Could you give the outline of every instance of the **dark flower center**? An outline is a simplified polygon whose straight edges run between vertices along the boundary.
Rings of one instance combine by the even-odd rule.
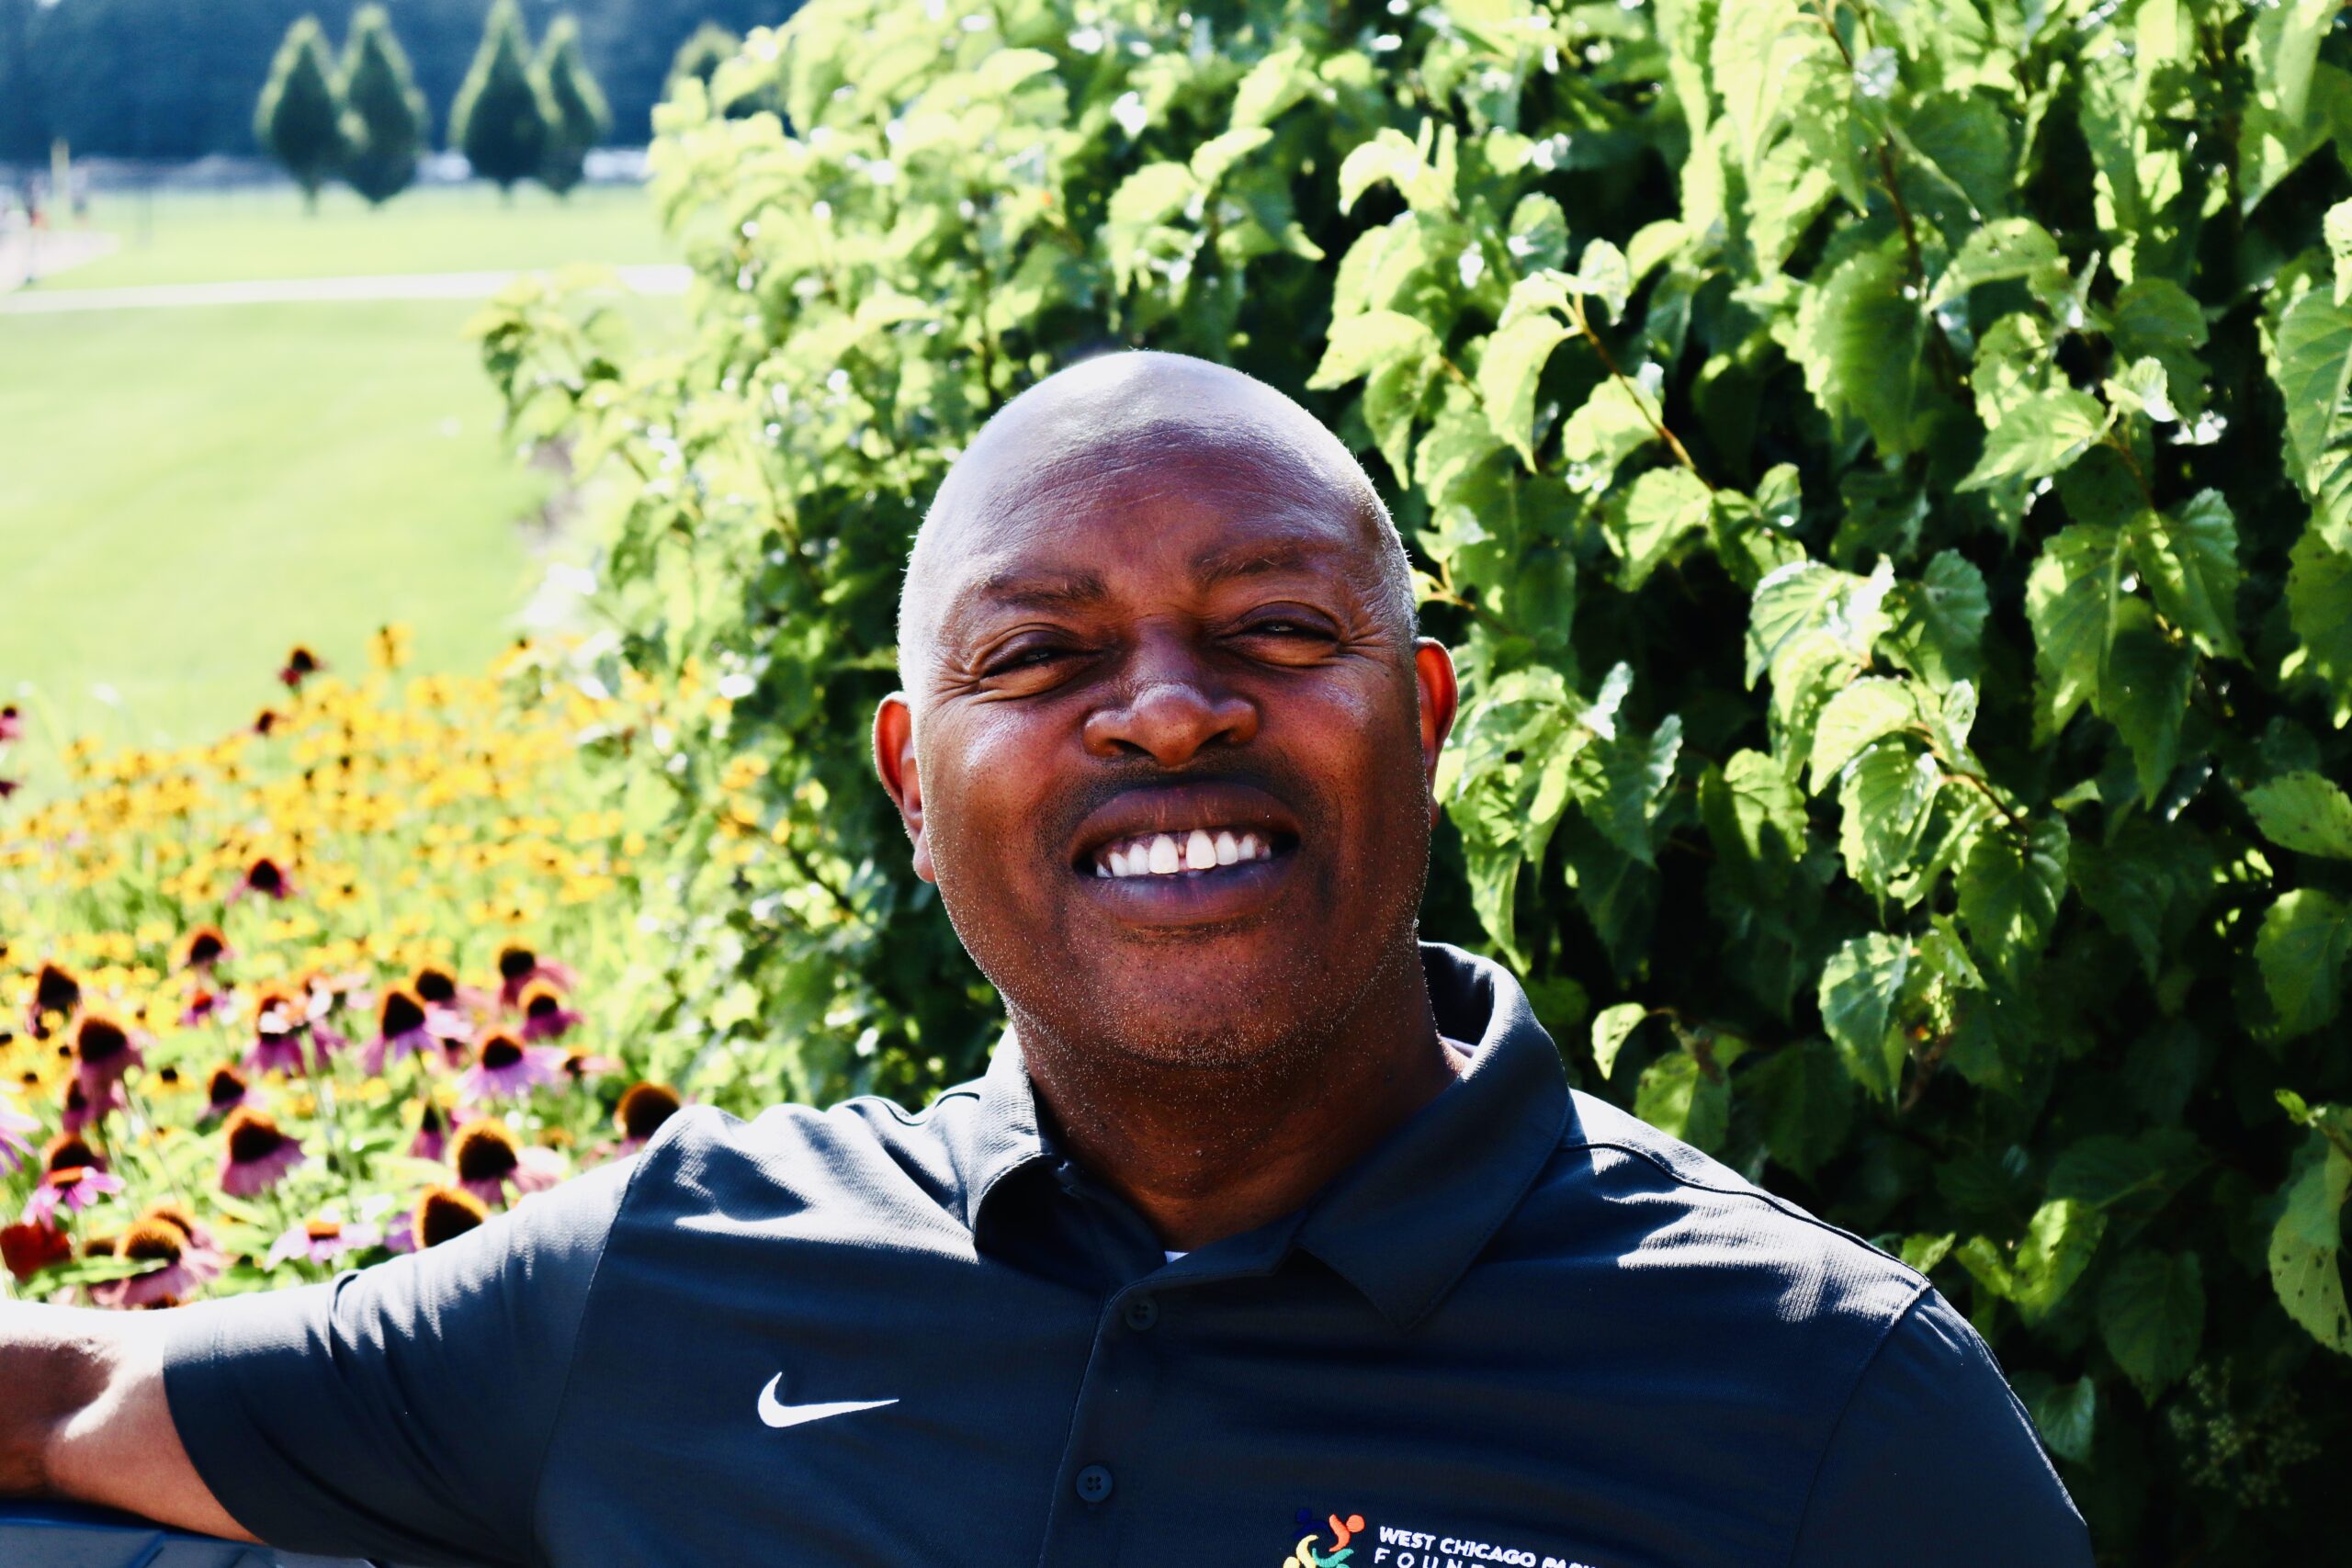
[[[461,1132],[453,1153],[453,1162],[460,1179],[469,1181],[501,1181],[519,1167],[519,1156],[509,1135],[493,1124],[482,1123]]]
[[[45,1156],[44,1165],[46,1169],[52,1172],[77,1167],[101,1168],[101,1158],[87,1142],[76,1134],[63,1134],[51,1142]]]
[[[275,893],[283,886],[283,874],[273,861],[266,857],[254,862],[247,874],[247,885],[259,892]]]
[[[427,1020],[420,1003],[406,991],[395,989],[387,995],[379,1010],[380,1032],[388,1037],[404,1034],[423,1027]]]
[[[307,1237],[313,1242],[333,1240],[340,1236],[343,1226],[337,1222],[327,1220],[313,1219],[306,1222],[304,1227]]]
[[[552,994],[545,991],[533,994],[525,1004],[526,1016],[533,1019],[539,1019],[552,1016],[559,1009],[559,999]]]
[[[81,988],[78,981],[70,972],[52,964],[45,964],[40,972],[36,983],[34,1003],[36,1011],[70,1013],[77,1009],[81,998]]]
[[[130,1259],[151,1261],[167,1265],[179,1260],[184,1255],[186,1237],[181,1231],[167,1222],[151,1218],[135,1223],[125,1234],[119,1247],[120,1257]]]
[[[419,1120],[420,1132],[443,1132],[446,1128],[446,1122],[443,1114],[436,1106],[427,1103],[424,1108]]]
[[[420,1247],[433,1247],[478,1227],[487,1218],[487,1208],[471,1194],[459,1190],[442,1187],[429,1190],[419,1202],[413,1217],[413,1233]]]
[[[616,1119],[626,1137],[639,1140],[648,1139],[680,1109],[681,1102],[676,1092],[666,1086],[649,1082],[639,1082],[629,1089],[621,1098]]]
[[[161,1203],[152,1207],[141,1217],[144,1221],[156,1222],[175,1228],[185,1237],[193,1238],[195,1228],[194,1221],[186,1211],[172,1203]]]
[[[208,1088],[208,1097],[210,1104],[217,1106],[237,1100],[244,1094],[247,1086],[240,1074],[231,1067],[223,1066],[215,1069],[210,1077]]]
[[[498,960],[498,968],[503,979],[512,982],[520,980],[530,974],[537,966],[536,955],[532,950],[520,947],[508,947],[501,952]]]
[[[492,1036],[481,1045],[480,1056],[481,1064],[485,1069],[499,1070],[512,1067],[522,1062],[524,1055],[522,1047],[509,1035],[499,1034]]]
[[[101,1065],[121,1055],[129,1043],[125,1031],[105,1020],[89,1020],[83,1024],[78,1034],[77,1048],[81,1060],[86,1065]]]
[[[218,959],[225,950],[225,942],[216,931],[205,930],[198,932],[191,938],[187,952],[187,964],[198,966],[210,964]]]
[[[266,1158],[281,1150],[288,1141],[284,1134],[267,1118],[240,1112],[230,1127],[227,1140],[230,1158],[235,1164],[249,1164]]]
[[[446,1005],[454,1002],[458,994],[455,978],[444,970],[429,968],[419,972],[413,986],[416,996],[426,1003]]]

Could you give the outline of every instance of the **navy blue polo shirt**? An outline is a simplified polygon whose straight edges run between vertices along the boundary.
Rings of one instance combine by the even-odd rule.
[[[584,1176],[453,1242],[321,1285],[172,1312],[165,1380],[174,1419],[204,1481],[248,1530],[290,1550],[422,1563],[955,1564],[966,1568],[1213,1564],[1219,1568],[1679,1568],[2088,1564],[2085,1529],[1985,1346],[1920,1275],[1602,1102],[1574,1093],[1516,983],[1493,964],[1434,945],[1423,953],[1441,1031],[1473,1048],[1467,1072],[1295,1215],[1170,1259],[1139,1216],[1045,1138],[1016,1043],[1001,1046],[987,1075],[914,1114],[878,1100],[774,1110],[747,1123],[707,1109],[680,1113],[639,1157]]]

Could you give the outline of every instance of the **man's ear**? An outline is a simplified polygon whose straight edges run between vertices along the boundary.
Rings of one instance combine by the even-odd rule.
[[[1458,715],[1459,694],[1456,674],[1448,649],[1432,638],[1418,638],[1415,647],[1415,662],[1419,701],[1419,734],[1425,778],[1432,791],[1440,755]],[[1440,807],[1432,804],[1432,828]]]
[[[879,704],[874,725],[875,762],[883,785],[899,810],[912,843],[912,865],[916,875],[928,882],[936,881],[926,833],[911,711],[903,694],[893,693]]]

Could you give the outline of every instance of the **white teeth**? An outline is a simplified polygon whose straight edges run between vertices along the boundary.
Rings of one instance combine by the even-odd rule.
[[[1211,830],[1203,827],[1181,833],[1162,833],[1126,840],[1120,846],[1097,851],[1094,863],[1097,875],[1114,878],[1179,874],[1272,858],[1272,841],[1252,831],[1237,836],[1231,829]]]

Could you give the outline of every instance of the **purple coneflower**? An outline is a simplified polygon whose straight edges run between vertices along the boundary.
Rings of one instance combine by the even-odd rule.
[[[100,1123],[107,1115],[124,1109],[125,1104],[119,1084],[108,1082],[95,1100],[85,1091],[80,1078],[67,1080],[60,1122],[62,1132],[75,1134]]]
[[[426,965],[417,972],[411,983],[411,990],[429,1008],[438,1008],[454,1011],[479,1010],[490,1005],[491,996],[478,987],[461,984],[450,971],[437,965]]]
[[[87,1209],[105,1196],[124,1190],[121,1179],[94,1166],[74,1165],[48,1170],[29,1199],[22,1218],[25,1224],[50,1225],[59,1206],[75,1212]]]
[[[558,991],[569,991],[576,986],[576,976],[567,965],[539,958],[531,948],[511,944],[501,951],[497,964],[501,977],[500,999],[508,1009],[519,1007],[526,988],[536,983],[545,985]]]
[[[451,1141],[450,1158],[458,1177],[457,1185],[489,1206],[504,1201],[506,1184],[511,1182],[518,1193],[528,1194],[551,1187],[561,1178],[561,1159],[550,1150],[519,1145],[509,1130],[498,1121],[481,1118],[459,1129]]]
[[[523,1001],[523,1038],[531,1042],[560,1038],[581,1021],[582,1014],[562,1006],[560,994],[542,981],[525,991]]]
[[[20,739],[23,733],[22,716],[19,708],[14,704],[0,705],[0,743],[14,741]]]
[[[249,895],[263,896],[277,901],[293,896],[295,886],[283,869],[273,857],[260,856],[253,861],[227,898],[232,902]]]
[[[199,986],[191,994],[189,1002],[179,1016],[179,1023],[182,1028],[192,1027],[217,1018],[225,1019],[232,1011],[232,993],[225,991],[216,991]]]
[[[665,1085],[642,1080],[625,1091],[615,1112],[615,1124],[622,1135],[618,1152],[628,1155],[642,1147],[681,1107],[681,1100],[675,1090]]]
[[[250,1197],[275,1185],[305,1158],[298,1142],[282,1132],[272,1119],[248,1106],[232,1112],[225,1124],[226,1147],[218,1180],[222,1190],[232,1197]]]
[[[102,1099],[130,1067],[143,1064],[143,1054],[124,1026],[107,1017],[93,1015],[84,1019],[77,1029],[74,1047],[76,1079],[94,1100]]]
[[[313,1219],[293,1225],[277,1239],[267,1255],[266,1265],[273,1268],[297,1257],[313,1263],[331,1263],[348,1252],[379,1245],[383,1238],[381,1228],[371,1224],[345,1224],[331,1219]]]
[[[223,1065],[214,1069],[207,1082],[207,1107],[198,1119],[198,1126],[209,1127],[245,1105],[251,1093],[248,1081],[234,1066]]]
[[[369,1077],[381,1075],[389,1062],[405,1055],[423,1053],[435,1039],[426,1010],[413,994],[401,987],[389,988],[378,1003],[379,1033],[363,1047],[363,1065]]]
[[[255,1007],[255,1038],[243,1057],[244,1071],[254,1076],[273,1070],[291,1075],[305,1071],[303,1042],[311,1025],[303,999],[285,991],[275,989],[265,993]]]
[[[220,1273],[226,1261],[218,1254],[196,1246],[189,1231],[172,1220],[152,1214],[130,1225],[113,1247],[116,1257],[153,1263],[146,1271],[91,1286],[91,1301],[102,1307],[131,1309],[176,1304]]]
[[[79,979],[69,970],[54,963],[44,963],[37,974],[33,995],[27,1009],[27,1031],[37,1040],[48,1040],[54,1027],[61,1027],[79,1011],[83,994]]]
[[[460,1101],[471,1105],[494,1097],[518,1097],[537,1086],[560,1080],[563,1053],[551,1047],[524,1044],[503,1030],[488,1037],[481,1043],[472,1066],[460,1075],[457,1087]]]
[[[324,668],[322,662],[306,647],[298,645],[290,650],[285,664],[278,672],[278,678],[290,690],[299,690],[303,681]]]
[[[447,1124],[446,1117],[437,1106],[427,1100],[423,1106],[417,1128],[408,1150],[410,1157],[438,1162],[446,1156],[447,1143]]]
[[[224,936],[217,927],[207,925],[197,928],[183,940],[175,963],[177,968],[208,975],[215,964],[232,954]]]
[[[39,1130],[40,1123],[36,1119],[15,1109],[7,1101],[0,1100],[0,1161],[11,1172],[20,1168],[33,1151],[33,1144],[22,1134]]]
[[[107,1169],[107,1161],[77,1131],[66,1130],[52,1137],[43,1147],[40,1157],[41,1169],[51,1172],[80,1166],[102,1170]]]
[[[589,1077],[616,1074],[622,1070],[623,1064],[616,1058],[576,1048],[565,1054],[560,1066],[563,1075],[576,1083],[584,1081]]]
[[[410,1213],[401,1217],[396,1227],[408,1242],[407,1251],[442,1244],[480,1226],[489,1218],[489,1209],[480,1198],[461,1188],[438,1185],[426,1189]]]

